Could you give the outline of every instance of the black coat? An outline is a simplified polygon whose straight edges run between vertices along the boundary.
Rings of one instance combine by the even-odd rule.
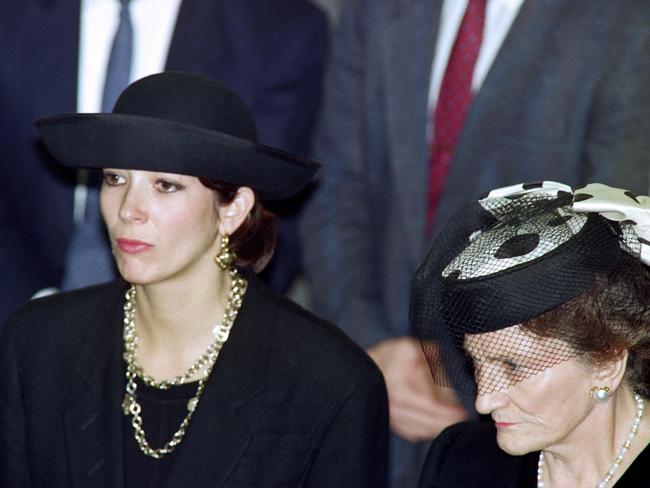
[[[451,426],[442,432],[431,447],[422,472],[419,487],[424,488],[534,488],[537,484],[537,464],[539,457],[539,451],[529,453],[523,456],[511,456],[500,449],[496,441],[496,428],[492,422],[466,422]],[[650,447],[647,446],[617,482],[614,488],[638,488],[650,486],[648,479],[648,466],[650,462]]]
[[[320,320],[289,301],[273,293],[253,276],[238,316],[205,389],[164,487],[361,487],[378,488],[386,485],[387,437],[387,400],[382,376],[370,359],[337,328]],[[11,317],[0,341],[0,487],[121,487],[124,483],[124,445],[121,403],[124,393],[122,350],[122,309],[126,284],[117,282],[31,301]]]

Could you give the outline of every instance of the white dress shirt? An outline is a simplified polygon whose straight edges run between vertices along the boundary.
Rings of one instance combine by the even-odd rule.
[[[77,112],[100,112],[105,76],[114,34],[118,25],[121,6],[119,0],[81,0],[81,15],[79,45]],[[172,37],[181,0],[130,0],[129,7],[134,33],[133,59],[130,81],[158,72],[163,71]]]
[[[487,0],[485,22],[482,42],[474,69],[472,81],[472,90],[475,92],[479,90],[508,32],[522,5],[525,0]],[[435,107],[450,54],[469,0],[445,0],[442,7],[432,69],[429,97],[429,107]]]
[[[77,112],[94,113],[101,111],[104,84],[113,38],[118,27],[121,5],[119,0],[81,0],[77,97]],[[181,0],[130,0],[129,11],[133,27],[133,53],[130,82],[164,70]],[[87,195],[87,187],[83,180],[75,187],[73,211],[73,220],[76,224],[84,220]]]

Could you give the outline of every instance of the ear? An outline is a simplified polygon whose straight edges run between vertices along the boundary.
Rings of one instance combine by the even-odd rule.
[[[240,187],[237,191],[236,195],[232,201],[228,204],[219,206],[219,231],[220,235],[232,235],[241,225],[248,216],[255,203],[255,195],[251,188],[247,187]]]
[[[625,350],[619,354],[617,359],[597,367],[594,373],[595,386],[606,386],[613,392],[617,390],[623,379],[625,373],[628,356],[628,351]]]

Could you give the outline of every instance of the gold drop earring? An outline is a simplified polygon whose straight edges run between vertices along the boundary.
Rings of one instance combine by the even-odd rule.
[[[221,238],[219,253],[214,258],[217,265],[222,269],[226,271],[232,270],[236,261],[237,257],[230,247],[229,242],[229,236],[224,234]]]

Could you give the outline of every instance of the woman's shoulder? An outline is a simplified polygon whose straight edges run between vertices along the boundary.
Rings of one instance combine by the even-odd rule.
[[[126,290],[126,284],[119,282],[113,282],[72,291],[59,293],[31,300],[20,307],[9,317],[2,334],[3,342],[25,340],[41,342],[56,340],[55,337],[69,337],[74,335],[76,331],[92,329],[94,325],[103,321],[120,300]]]
[[[465,453],[475,450],[479,450],[484,453],[496,452],[500,450],[496,441],[496,430],[492,421],[469,421],[455,424],[448,427],[437,437],[429,452],[429,457],[439,455],[449,456],[454,451]]]
[[[431,446],[420,478],[420,488],[437,487],[477,486],[486,487],[517,487],[522,476],[527,477],[523,470],[528,471],[527,467],[534,454],[523,456],[511,456],[500,449],[496,441],[496,430],[492,422],[462,422],[451,426],[441,433]]]
[[[61,292],[31,300],[20,307],[8,319],[8,323],[19,321],[38,319],[40,317],[52,318],[52,314],[62,315],[76,314],[85,310],[95,309],[99,303],[105,303],[109,300],[113,302],[115,298],[122,299],[127,285],[122,282],[117,281],[69,291]]]
[[[328,364],[326,369],[335,374],[340,370],[346,371],[352,379],[356,373],[362,376],[379,374],[375,364],[369,357],[364,350],[351,339],[337,326],[317,316],[291,300],[275,293],[259,282],[255,280],[251,282],[256,304],[265,309],[274,311],[267,316],[273,316],[275,324],[275,339],[277,346],[283,348],[287,354],[300,361],[303,366],[307,368],[311,365],[315,365],[322,369],[322,364]]]

